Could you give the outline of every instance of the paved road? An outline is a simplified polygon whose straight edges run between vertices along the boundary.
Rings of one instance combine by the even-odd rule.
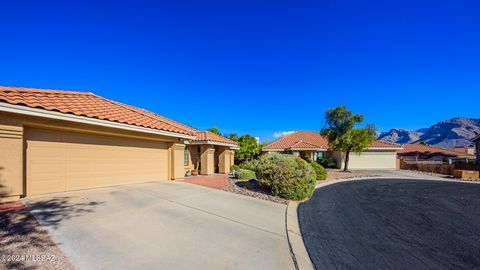
[[[480,268],[480,184],[475,184],[420,180],[367,180],[339,183],[317,189],[311,200],[300,205],[298,212],[301,231],[309,254],[317,269],[476,269]]]
[[[280,269],[293,269],[293,262],[286,237],[285,218],[286,206],[270,202],[185,183],[171,182],[156,182],[57,194],[27,199],[26,203],[28,208],[52,236],[54,240],[78,269]]]

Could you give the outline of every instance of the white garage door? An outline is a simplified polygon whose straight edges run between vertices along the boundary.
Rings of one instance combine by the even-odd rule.
[[[27,195],[66,191],[123,184],[163,180],[168,180],[168,152],[166,143],[154,141],[78,133],[41,129],[26,129],[26,173]]]

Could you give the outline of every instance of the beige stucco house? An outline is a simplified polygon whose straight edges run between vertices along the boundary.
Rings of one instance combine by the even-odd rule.
[[[15,199],[22,196],[152,181],[164,181],[181,178],[199,162],[202,174],[228,173],[233,162],[234,150],[238,147],[235,142],[208,132],[203,132],[148,111],[106,99],[91,93],[80,92],[8,87],[0,87],[0,199],[5,200]]]
[[[470,161],[475,160],[475,155],[451,149],[447,149],[438,147],[420,144],[404,144],[402,149],[397,152],[398,159],[402,160],[402,161],[411,163],[416,162],[429,161],[444,162],[453,163],[456,161]]]
[[[338,168],[343,169],[345,156],[343,152],[329,150],[328,141],[319,132],[303,131],[299,131],[286,136],[263,147],[262,151],[266,153],[275,152],[287,154],[291,154],[314,161],[322,157],[331,157],[335,159]],[[396,152],[402,148],[401,145],[382,142],[380,141],[374,141],[362,154],[358,155],[354,153],[350,153],[349,166],[350,169],[397,169]]]

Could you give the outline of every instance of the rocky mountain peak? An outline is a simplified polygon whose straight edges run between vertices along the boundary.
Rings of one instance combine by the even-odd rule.
[[[422,128],[415,131],[407,130],[399,128],[394,128],[387,132],[377,132],[377,138],[382,141],[401,144],[412,143],[425,142],[431,145],[446,148],[463,147],[463,146],[472,144],[471,140],[475,135],[476,133],[480,133],[480,118],[472,118],[457,117],[441,121],[427,128]]]

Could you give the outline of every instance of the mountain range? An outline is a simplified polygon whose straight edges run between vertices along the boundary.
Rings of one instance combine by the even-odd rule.
[[[446,148],[450,148],[461,147],[472,144],[471,140],[476,134],[480,134],[480,118],[471,118],[457,117],[442,121],[437,123],[427,128],[423,128],[416,130],[409,130],[397,128],[394,128],[387,132],[377,132],[377,140],[400,144],[424,142],[430,145]]]

